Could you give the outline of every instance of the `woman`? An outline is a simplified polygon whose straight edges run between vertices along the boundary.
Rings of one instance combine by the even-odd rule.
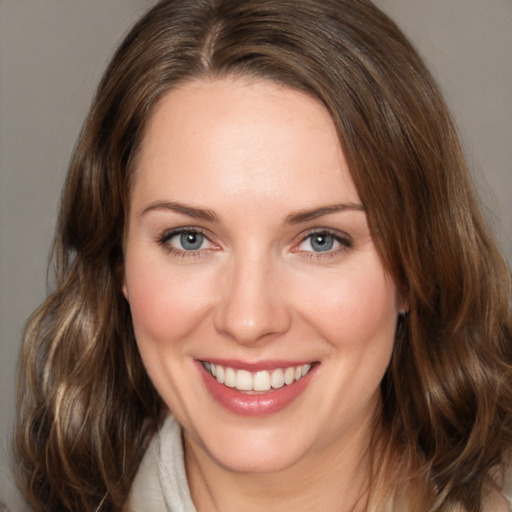
[[[172,0],[159,3],[130,31],[107,70],[77,146],[64,189],[55,247],[57,287],[28,323],[21,361],[16,449],[21,487],[35,510],[229,510],[444,511],[507,511],[505,480],[512,435],[510,275],[479,210],[453,125],[437,88],[423,64],[397,27],[367,0],[300,0],[198,1]]]

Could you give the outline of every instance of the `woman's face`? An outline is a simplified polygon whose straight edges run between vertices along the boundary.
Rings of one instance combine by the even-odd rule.
[[[126,243],[124,292],[131,308],[136,338],[144,364],[159,394],[184,426],[186,440],[212,461],[234,471],[268,472],[288,468],[303,460],[365,447],[374,413],[380,402],[379,385],[390,359],[399,305],[396,288],[384,269],[369,232],[366,215],[350,175],[332,120],[323,106],[305,94],[270,82],[221,79],[189,82],[168,93],[156,107],[146,131],[134,179]]]

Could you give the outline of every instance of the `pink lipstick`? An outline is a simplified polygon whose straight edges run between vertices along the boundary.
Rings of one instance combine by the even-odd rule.
[[[215,400],[226,409],[235,414],[247,416],[264,416],[276,413],[284,409],[292,402],[302,394],[307,387],[318,364],[312,363],[281,361],[269,361],[261,363],[245,363],[240,361],[214,360],[196,362],[206,388]]]

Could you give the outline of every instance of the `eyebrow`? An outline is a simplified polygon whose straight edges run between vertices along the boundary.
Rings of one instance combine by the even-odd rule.
[[[297,224],[316,219],[325,215],[346,211],[366,211],[363,205],[355,203],[344,203],[342,204],[328,205],[313,209],[300,211],[291,214],[286,217],[286,223],[293,224]]]
[[[149,212],[163,210],[171,211],[183,214],[193,218],[199,219],[212,222],[219,222],[219,219],[216,213],[212,210],[199,208],[177,202],[161,201],[155,201],[148,206],[141,212],[141,216]]]
[[[170,201],[155,201],[148,206],[141,212],[141,216],[149,212],[154,211],[164,210],[176,212],[194,218],[212,222],[220,222],[218,215],[213,210],[199,208],[178,202]],[[345,203],[341,204],[328,205],[308,210],[303,210],[289,214],[284,221],[289,224],[297,224],[316,219],[329,214],[346,211],[365,211],[365,209],[361,204],[353,203]]]

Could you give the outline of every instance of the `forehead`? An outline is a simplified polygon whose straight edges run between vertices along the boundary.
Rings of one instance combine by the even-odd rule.
[[[144,195],[166,192],[171,195],[186,194],[190,200],[199,200],[243,196],[247,199],[268,195],[269,200],[274,199],[277,191],[283,201],[288,196],[312,203],[301,205],[307,207],[319,202],[358,201],[358,196],[344,157],[336,130],[329,113],[321,103],[304,93],[272,82],[226,78],[214,80],[199,80],[186,83],[171,91],[158,102],[150,118],[142,144],[134,181],[134,202]]]

